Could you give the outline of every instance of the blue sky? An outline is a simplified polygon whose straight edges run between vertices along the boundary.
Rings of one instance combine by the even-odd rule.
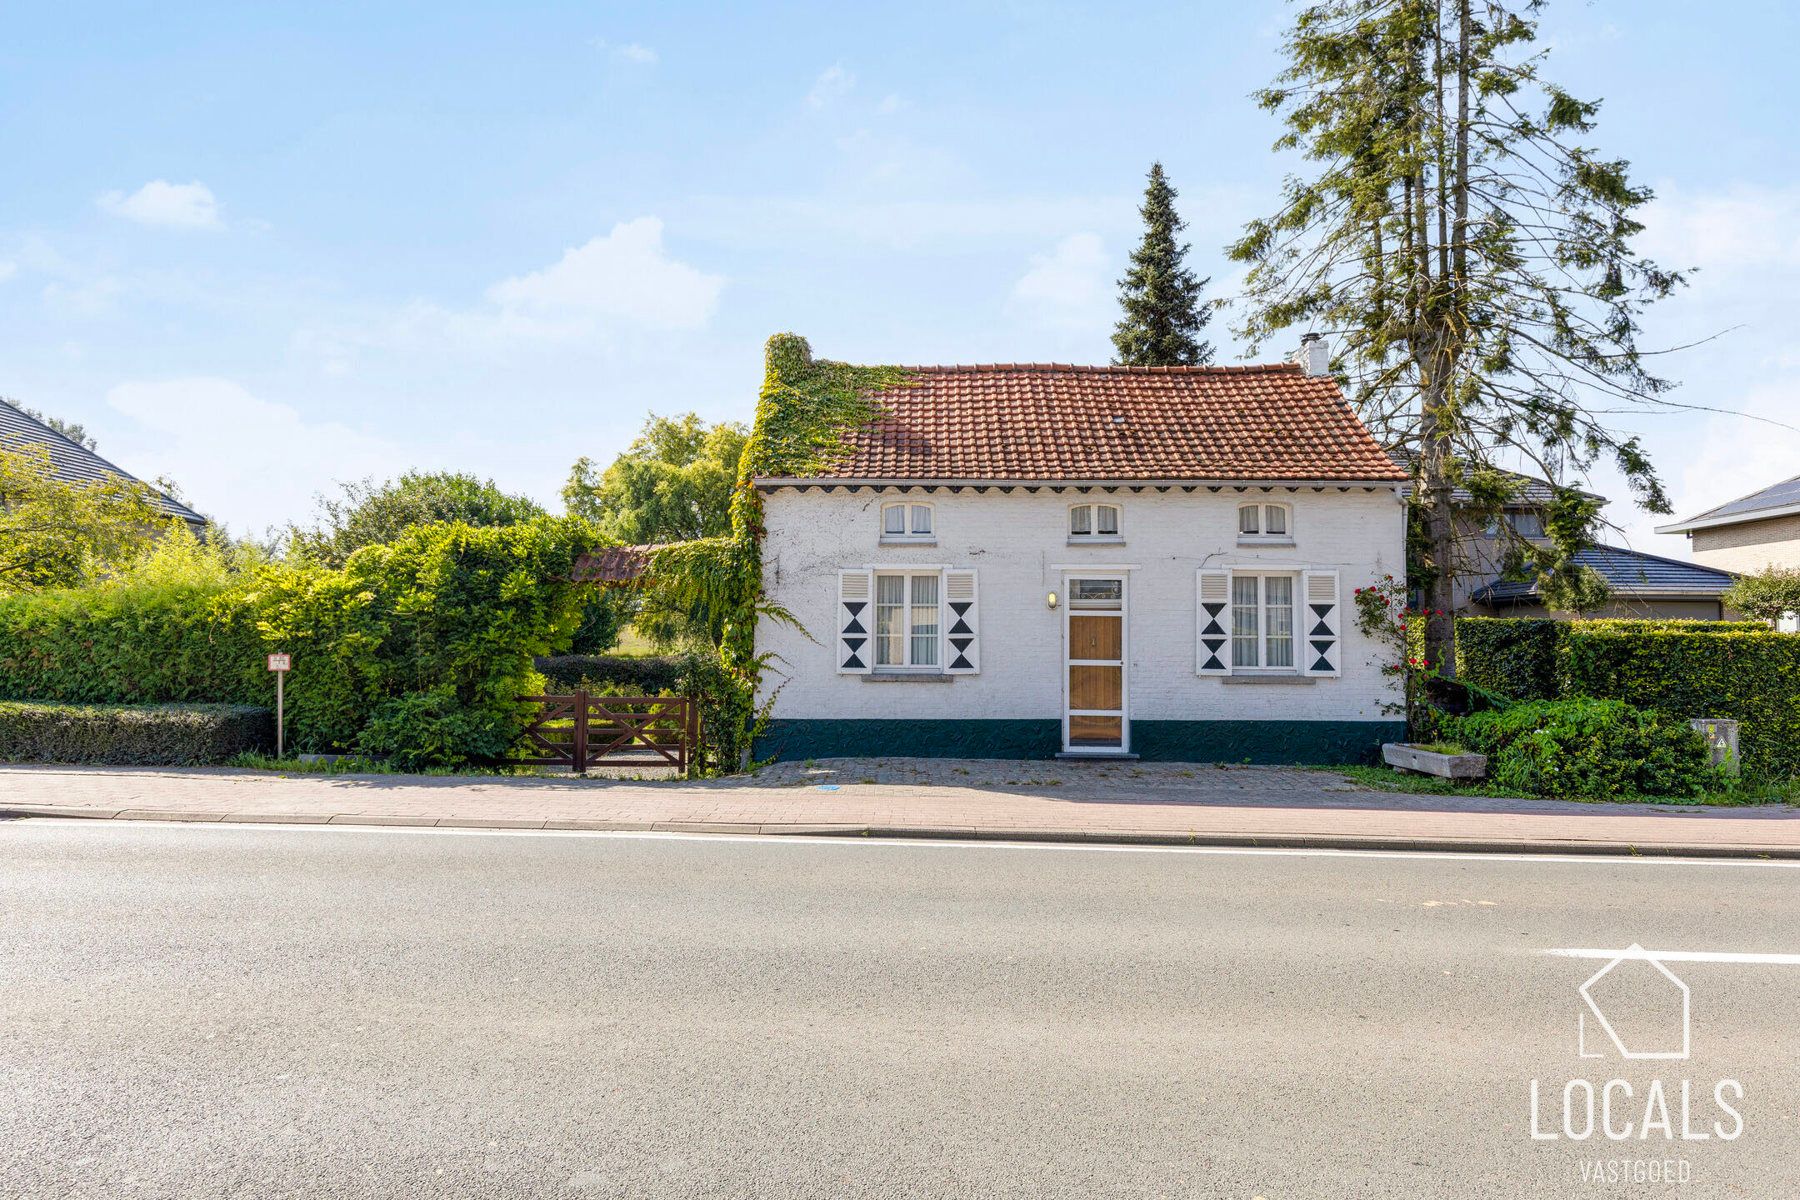
[[[1196,265],[1228,297],[1237,274],[1219,250],[1245,219],[1270,208],[1286,163],[1268,150],[1278,130],[1247,96],[1273,74],[1287,7],[1278,3],[786,5],[437,4],[16,5],[0,56],[0,393],[86,424],[122,466],[178,479],[195,505],[244,532],[303,516],[331,481],[422,467],[468,469],[552,501],[577,454],[609,459],[652,411],[749,418],[766,335],[791,328],[828,356],[870,362],[1107,361],[1117,278],[1135,233],[1143,171],[1160,157],[1180,191]],[[1800,424],[1800,201],[1789,55],[1800,40],[1800,12],[1787,5],[1553,0],[1542,25],[1554,48],[1549,76],[1606,103],[1596,140],[1659,190],[1645,244],[1670,265],[1701,268],[1693,286],[1651,319],[1653,340],[1672,343],[1730,329],[1721,339],[1665,360],[1684,401]],[[1706,507],[1800,471],[1800,433],[1745,417],[1689,414],[1629,420],[1645,436],[1683,511]],[[1598,475],[1633,546],[1681,555],[1681,539],[1655,536],[1610,475]],[[1212,327],[1226,363],[1243,355],[1224,314]]]

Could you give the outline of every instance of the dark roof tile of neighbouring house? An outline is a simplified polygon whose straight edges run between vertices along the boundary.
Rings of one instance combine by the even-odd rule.
[[[1733,582],[1734,576],[1728,572],[1621,548],[1601,545],[1586,548],[1575,553],[1575,562],[1600,573],[1614,593],[1623,596],[1691,597],[1712,599],[1723,593]],[[1532,599],[1538,596],[1537,583],[1497,580],[1477,590],[1472,597],[1478,604]]]
[[[1541,478],[1499,468],[1500,473],[1518,482],[1518,488],[1506,507],[1538,508],[1549,504],[1555,497],[1555,490],[1552,484]],[[1416,453],[1405,450],[1393,450],[1389,454],[1399,467],[1410,476]],[[1457,488],[1452,491],[1452,505],[1463,505],[1471,503],[1474,496],[1465,488]],[[1576,489],[1589,498],[1604,502],[1605,498],[1597,494],[1580,489]],[[1410,485],[1405,491],[1410,494]]]
[[[1658,533],[1678,533],[1700,528],[1734,524],[1750,520],[1758,520],[1800,512],[1800,476],[1795,476],[1682,521],[1656,527]]]
[[[1356,416],[1331,376],[1308,376],[1297,364],[1230,367],[1102,367],[1049,364],[908,367],[909,384],[873,394],[882,415],[847,436],[850,453],[807,478],[878,480],[1229,480],[1403,482],[1404,477]]]
[[[108,473],[131,481],[136,478],[88,448],[73,441],[7,402],[0,401],[0,446],[14,449],[29,444],[38,444],[46,448],[56,478],[67,483],[91,483],[101,481]],[[206,518],[179,501],[159,492],[155,500],[156,507],[167,515],[179,518],[197,529],[206,525]]]
[[[592,583],[631,583],[642,577],[647,571],[654,546],[636,545],[610,548],[578,556],[570,576],[575,582]]]

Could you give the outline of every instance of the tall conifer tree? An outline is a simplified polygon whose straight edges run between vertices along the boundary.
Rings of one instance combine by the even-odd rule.
[[[1588,143],[1599,104],[1577,98],[1544,78],[1536,20],[1543,0],[1314,0],[1299,9],[1285,44],[1288,66],[1259,99],[1288,126],[1276,145],[1308,159],[1306,172],[1289,179],[1277,213],[1251,223],[1230,253],[1248,266],[1243,333],[1256,343],[1294,326],[1333,334],[1339,371],[1365,420],[1389,447],[1411,452],[1415,475],[1412,574],[1432,611],[1452,610],[1462,541],[1451,497],[1461,488],[1491,506],[1504,502],[1512,487],[1497,469],[1522,459],[1553,481],[1605,458],[1614,463],[1649,512],[1669,511],[1662,485],[1622,415],[1670,409],[1669,381],[1652,373],[1638,342],[1640,313],[1683,281],[1633,249],[1650,190],[1631,181],[1629,166]],[[1523,566],[1562,596],[1553,606],[1579,608],[1597,580],[1572,558],[1592,537],[1599,509],[1582,491],[1561,485],[1543,515],[1551,543],[1514,546]],[[1434,614],[1426,624],[1427,659],[1448,669],[1454,664],[1453,621]]]
[[[1212,314],[1199,298],[1209,279],[1197,279],[1184,263],[1188,245],[1175,240],[1185,225],[1173,206],[1178,193],[1169,183],[1160,163],[1153,163],[1140,212],[1145,224],[1144,238],[1131,257],[1131,267],[1119,282],[1124,316],[1113,333],[1117,365],[1144,366],[1184,366],[1209,364],[1214,348],[1198,336]]]

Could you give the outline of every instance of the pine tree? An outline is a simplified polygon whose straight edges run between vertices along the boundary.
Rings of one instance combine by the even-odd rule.
[[[1117,365],[1148,366],[1206,365],[1212,359],[1213,347],[1198,336],[1212,315],[1199,298],[1209,279],[1199,279],[1183,264],[1189,245],[1175,241],[1178,233],[1186,227],[1173,206],[1178,193],[1168,182],[1160,163],[1153,163],[1140,213],[1145,223],[1144,237],[1131,257],[1131,267],[1119,282],[1124,315],[1113,335]]]

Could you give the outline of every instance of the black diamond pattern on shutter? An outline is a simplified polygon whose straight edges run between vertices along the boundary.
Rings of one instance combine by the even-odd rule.
[[[953,638],[957,635],[973,634],[966,619],[969,610],[972,606],[971,602],[952,602],[949,606],[955,619],[948,632]]]
[[[1336,627],[1340,608],[1338,574],[1333,571],[1309,571],[1304,574],[1305,600],[1315,622],[1306,635],[1314,658],[1305,671],[1311,675],[1337,675],[1339,670],[1338,660],[1341,650],[1341,639]]]

